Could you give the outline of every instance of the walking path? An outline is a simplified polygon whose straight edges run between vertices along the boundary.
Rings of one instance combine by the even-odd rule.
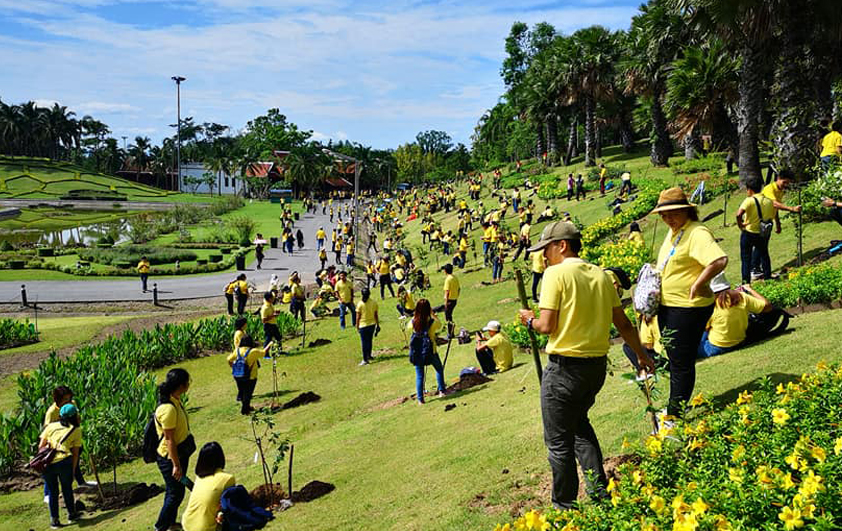
[[[40,281],[0,281],[0,303],[21,301],[21,284],[25,286],[29,303],[83,302],[152,301],[152,292],[142,293],[139,277],[129,280],[62,280]],[[319,267],[315,243],[315,231],[322,225],[329,234],[331,225],[328,215],[322,215],[319,208],[316,214],[304,213],[294,227],[304,233],[305,245],[302,250],[296,249],[292,257],[278,249],[266,248],[262,270],[256,270],[256,260],[243,271],[251,282],[255,283],[258,293],[267,290],[271,274],[276,274],[284,282],[292,271],[299,271],[304,284],[314,282],[314,273]],[[148,286],[150,290],[157,283],[159,301],[178,300],[222,296],[224,286],[240,272],[233,271],[205,275],[156,277],[150,276]],[[329,252],[330,264],[334,255]],[[271,235],[265,234],[267,240]]]

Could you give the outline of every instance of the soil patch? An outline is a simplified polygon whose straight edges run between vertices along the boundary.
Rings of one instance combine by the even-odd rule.
[[[292,497],[292,501],[296,503],[312,501],[329,493],[336,489],[333,484],[317,481],[308,482],[301,490],[293,492]]]
[[[617,482],[620,478],[619,469],[621,465],[628,463],[639,463],[639,457],[629,454],[622,454],[604,459],[603,464],[607,479],[613,479]],[[579,479],[579,484],[578,499],[583,500],[587,498],[584,477],[582,473],[581,468],[577,467],[577,471]]]
[[[255,504],[261,507],[270,507],[278,505],[279,502],[286,497],[285,491],[283,489],[279,484],[269,485],[265,484],[259,486],[251,491],[250,495]]]
[[[318,347],[330,344],[332,343],[332,341],[328,339],[320,338],[315,340],[308,343],[308,348]]]
[[[395,399],[388,401],[373,407],[368,411],[377,411],[381,410],[386,409],[400,405],[408,401],[411,397],[407,397],[399,397]]]
[[[517,299],[509,297],[511,298],[505,298],[498,301],[496,302],[499,304],[506,304],[516,302],[516,300]]]
[[[322,398],[317,394],[311,391],[309,391],[300,394],[293,399],[283,404],[282,408],[283,410],[294,408],[305,404],[319,401]]]
[[[137,483],[137,484],[119,486],[115,494],[111,484],[103,485],[104,502],[100,500],[98,493],[96,489],[89,489],[84,497],[84,501],[91,511],[98,511],[120,509],[133,506],[144,502],[151,498],[165,491],[162,487],[156,484]]]
[[[383,348],[376,350],[372,353],[373,357],[384,357],[393,356],[399,352],[393,348],[388,348]]]
[[[461,376],[459,381],[447,388],[447,392],[451,393],[465,390],[475,386],[481,385],[493,381],[493,380],[478,373],[468,374]]]
[[[12,492],[26,491],[43,485],[43,480],[41,476],[28,469],[15,469],[11,474],[0,479],[0,493],[6,494]]]

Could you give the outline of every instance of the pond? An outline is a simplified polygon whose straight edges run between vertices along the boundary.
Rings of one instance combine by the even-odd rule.
[[[82,212],[63,209],[40,209],[22,209],[21,215],[15,218],[0,221],[0,241],[7,241],[16,245],[21,243],[54,246],[62,246],[74,243],[93,244],[100,238],[109,236],[117,243],[127,240],[127,235],[131,227],[131,218],[139,213],[87,211]]]

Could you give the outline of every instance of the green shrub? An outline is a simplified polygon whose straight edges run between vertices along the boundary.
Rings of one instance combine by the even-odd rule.
[[[704,157],[695,158],[689,160],[685,159],[681,159],[671,163],[671,169],[673,173],[677,175],[682,174],[687,174],[703,172],[711,172],[721,170],[725,168],[725,163],[724,156],[720,154],[711,154]]]
[[[807,266],[789,271],[785,278],[775,281],[760,282],[756,284],[757,291],[776,305],[784,308],[804,304],[824,303],[839,300],[842,296],[842,265],[824,264]]]
[[[22,322],[12,319],[0,319],[0,350],[34,342],[38,340],[37,334],[34,326],[27,320]]]
[[[37,251],[37,256],[42,257],[51,257],[55,255],[54,249],[52,248],[38,248]]]
[[[209,263],[217,263],[222,262],[223,257],[222,254],[212,254],[208,256]]]
[[[163,247],[157,247],[129,245],[103,249],[90,249],[79,251],[80,259],[105,265],[114,265],[118,262],[128,262],[134,264],[138,263],[142,256],[146,256],[152,265],[171,263],[177,261],[195,261],[197,256],[193,251]]]

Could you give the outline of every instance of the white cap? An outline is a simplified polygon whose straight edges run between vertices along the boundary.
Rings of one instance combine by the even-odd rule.
[[[724,272],[721,272],[713,278],[710,282],[710,288],[714,293],[718,293],[727,290],[731,287],[725,276]]]
[[[494,331],[499,332],[501,329],[501,325],[500,321],[492,320],[487,323],[487,325],[481,330],[486,331]]]

